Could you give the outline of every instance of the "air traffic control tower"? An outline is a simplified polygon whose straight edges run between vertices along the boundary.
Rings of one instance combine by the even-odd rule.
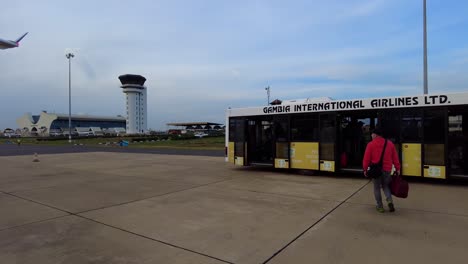
[[[146,87],[144,85],[146,78],[140,75],[126,74],[118,77],[121,83],[121,87],[126,95],[126,134],[140,134],[144,133],[147,129],[147,98]]]

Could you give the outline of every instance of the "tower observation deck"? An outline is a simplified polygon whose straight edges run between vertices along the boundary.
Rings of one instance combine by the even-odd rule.
[[[126,130],[127,134],[140,134],[144,133],[147,129],[147,98],[146,87],[144,85],[146,78],[140,75],[129,74],[125,74],[118,77],[122,85],[120,86],[123,90],[126,95]]]

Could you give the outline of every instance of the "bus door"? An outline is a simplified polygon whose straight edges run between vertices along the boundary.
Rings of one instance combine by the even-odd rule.
[[[319,115],[314,113],[312,114],[305,114],[295,115],[291,117],[290,141],[290,168],[296,169],[319,170]]]
[[[371,139],[371,130],[376,126],[377,116],[375,112],[367,112],[351,113],[353,112],[341,115],[338,120],[340,124],[338,129],[339,133],[338,143],[339,165],[340,169],[344,171],[362,171],[362,162],[367,144]]]
[[[423,177],[446,179],[446,168],[445,164],[446,158],[446,135],[447,119],[446,115],[447,111],[446,108],[437,108],[424,110],[423,133],[424,142],[423,149]]]
[[[246,122],[245,118],[231,118],[229,121],[229,135],[228,156],[228,160],[236,165],[243,166],[248,164],[245,163],[246,157],[246,145],[247,145],[245,140],[246,136]]]
[[[422,110],[418,109],[405,109],[401,114],[401,141],[402,157],[401,164],[402,170],[401,174],[407,176],[411,176],[422,177],[422,160],[421,156],[422,152],[422,145],[423,125]]]
[[[249,118],[247,122],[247,161],[246,165],[256,165],[273,166],[274,156],[274,144],[273,125],[272,116],[262,116],[260,117]]]
[[[326,171],[335,172],[335,163],[336,157],[335,153],[336,143],[336,114],[320,114],[319,117],[320,130],[319,145],[319,164],[320,171]]]
[[[274,159],[275,168],[290,168],[290,137],[289,133],[290,129],[290,115],[280,115],[274,117],[273,122],[273,130],[275,146],[275,161]]]
[[[465,107],[454,107],[449,109],[448,118],[448,168],[450,176],[459,177],[468,177],[468,164],[467,160],[468,154],[468,109]]]

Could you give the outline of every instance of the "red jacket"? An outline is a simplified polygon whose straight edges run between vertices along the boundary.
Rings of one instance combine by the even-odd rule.
[[[374,163],[378,163],[385,143],[385,139],[379,136],[369,142],[366,148],[363,160],[363,170],[366,171],[369,166],[371,162]],[[399,158],[394,145],[390,140],[387,140],[387,144],[385,152],[383,159],[383,170],[389,172],[390,172],[392,168],[392,164],[394,165],[397,171],[400,171],[400,165]]]

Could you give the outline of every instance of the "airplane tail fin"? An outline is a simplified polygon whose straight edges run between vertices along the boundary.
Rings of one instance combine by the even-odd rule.
[[[27,31],[26,33],[21,36],[21,37],[14,41],[17,43],[19,43],[28,33]]]

